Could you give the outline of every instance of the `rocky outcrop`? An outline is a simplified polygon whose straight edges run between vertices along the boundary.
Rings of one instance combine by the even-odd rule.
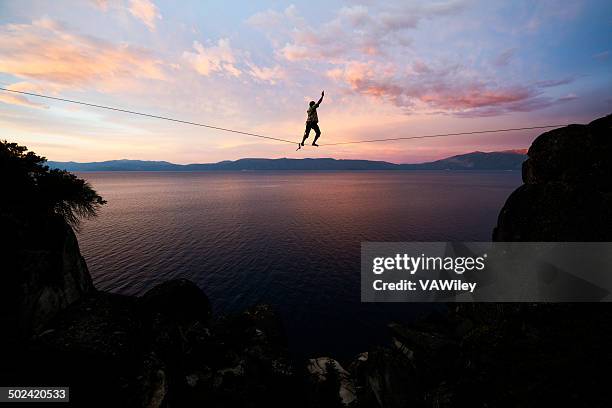
[[[72,229],[59,217],[55,216],[22,220],[6,216],[0,218],[0,223],[3,241],[2,272],[0,276],[0,319],[7,334],[22,337],[37,333],[62,310],[94,290],[93,284],[85,262],[79,251],[77,239]]]
[[[431,314],[411,324],[393,324],[389,326],[392,342],[391,346],[375,348],[358,356],[343,368],[329,369],[329,357],[310,360],[311,384],[307,394],[315,397],[316,407],[366,407],[379,408],[472,406],[476,407],[557,406],[608,406],[609,400],[605,376],[597,374],[605,371],[612,360],[608,346],[612,338],[609,322],[612,318],[612,309],[601,307],[596,315],[589,314],[593,308],[571,304],[557,305],[464,304],[450,306],[446,312]],[[350,405],[342,404],[341,393],[344,384],[350,384],[356,389]]]
[[[280,320],[269,306],[260,305],[237,315],[212,319],[210,305],[204,293],[190,281],[180,279],[166,282],[152,289],[141,298],[96,292],[71,305],[47,325],[44,331],[28,341],[14,356],[5,367],[10,370],[10,380],[27,383],[58,383],[71,385],[71,401],[89,406],[185,407],[190,406],[292,406],[298,384],[289,360]]]
[[[308,360],[306,367],[310,390],[309,395],[309,405],[313,407],[330,406],[342,406],[346,407],[357,406],[357,400],[355,383],[350,373],[342,367],[338,361],[328,357],[321,357]]]
[[[500,213],[492,238],[497,241],[612,241],[612,114],[594,121],[587,125],[571,125],[544,133],[535,140],[528,151],[528,158],[523,164],[523,184],[508,199]]]
[[[213,318],[210,302],[202,290],[190,281],[182,279],[169,280],[153,288],[141,297],[124,296],[95,290],[72,229],[60,217],[23,221],[8,217],[0,219],[9,246],[3,248],[3,265],[9,266],[0,274],[3,334],[0,340],[0,384],[67,384],[71,386],[71,401],[77,406],[181,407],[186,406],[299,406],[302,400],[294,398],[300,386],[288,356],[286,340],[280,319],[270,306],[259,305],[235,315]]]

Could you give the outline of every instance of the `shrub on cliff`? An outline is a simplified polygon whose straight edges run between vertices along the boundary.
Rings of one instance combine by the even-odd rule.
[[[0,214],[9,216],[26,217],[57,214],[73,227],[77,227],[81,219],[95,216],[100,207],[107,202],[85,181],[64,170],[52,169],[45,165],[46,159],[28,150],[27,147],[5,141],[0,141],[0,204]]]

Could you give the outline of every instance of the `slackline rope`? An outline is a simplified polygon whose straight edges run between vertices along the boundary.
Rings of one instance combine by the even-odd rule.
[[[0,90],[20,94],[65,102],[120,112],[168,121],[196,126],[227,132],[292,144],[296,143],[295,141],[242,131],[195,122],[182,120],[168,117],[134,111],[108,106],[57,97],[29,92],[21,91],[0,87]],[[565,126],[567,124],[555,124],[553,125],[545,125],[515,128],[495,129],[460,132],[400,137],[349,141],[321,144],[321,146],[334,146],[365,143],[369,143],[393,141],[432,138],[490,133],[553,128]],[[300,142],[297,151],[301,148]]]

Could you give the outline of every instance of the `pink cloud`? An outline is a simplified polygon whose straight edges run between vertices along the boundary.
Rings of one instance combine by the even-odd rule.
[[[504,67],[508,65],[510,65],[509,64],[513,58],[516,52],[516,48],[511,48],[504,51],[497,56],[493,61],[493,65],[497,67]]]
[[[565,78],[523,83],[512,80],[512,76],[496,78],[497,68],[509,66],[515,57],[517,48],[506,48],[483,63],[459,56],[461,63],[452,63],[454,50],[438,52],[411,46],[419,33],[415,30],[426,21],[457,15],[466,9],[468,2],[447,0],[417,4],[404,2],[396,5],[369,2],[365,5],[355,5],[344,7],[337,11],[330,20],[311,25],[298,15],[296,7],[280,12],[269,10],[252,16],[248,22],[268,33],[279,58],[295,66],[299,63],[316,75],[322,65],[330,79],[348,92],[369,96],[398,106],[404,113],[451,114],[459,116],[488,116],[514,112],[526,112],[541,109],[569,99],[545,96],[545,89],[571,83],[574,78]],[[544,7],[533,14],[541,18],[551,13],[557,18],[569,18],[576,13],[556,12],[547,1]],[[280,34],[273,39],[272,33]]]
[[[251,61],[247,52],[238,49],[234,49],[231,45],[229,39],[223,38],[218,40],[216,44],[207,46],[195,41],[193,45],[193,51],[184,51],[182,57],[190,67],[203,76],[209,76],[213,74],[222,74],[232,77],[239,77],[270,84],[275,84],[282,80],[287,79],[287,72],[284,68],[277,64],[272,66],[260,66]]]
[[[72,33],[61,25],[50,19],[41,19],[28,24],[10,24],[0,27],[0,72],[20,77],[76,87],[88,85],[100,88],[131,78],[142,78],[162,80],[166,78],[162,62],[152,56],[148,51],[123,44],[116,45],[105,41]]]
[[[151,31],[155,31],[157,22],[163,18],[157,6],[151,0],[89,0],[90,3],[103,12],[107,12],[110,10],[114,10],[127,11],[136,19],[143,23]]]
[[[107,11],[109,6],[109,1],[107,0],[90,0],[91,3],[98,8],[103,11]]]
[[[142,21],[149,29],[149,30],[154,31],[156,27],[157,20],[162,19],[162,17],[157,7],[154,3],[149,0],[130,0],[130,4],[128,9],[133,16],[138,19]]]
[[[196,41],[192,44],[195,52],[187,51],[183,52],[183,58],[200,74],[204,76],[208,76],[213,73],[226,73],[232,76],[240,76],[242,72],[236,66],[237,59],[236,52],[232,48],[228,39],[218,39],[217,45],[207,47]]]
[[[511,112],[526,112],[544,108],[554,104],[567,101],[572,98],[552,98],[542,95],[540,88],[556,86],[567,83],[571,80],[542,81],[533,86],[517,85],[498,85],[495,81],[470,76],[461,66],[447,66],[440,68],[431,67],[420,62],[413,64],[411,71],[401,71],[390,64],[381,64],[371,61],[367,63],[350,62],[341,67],[334,68],[326,72],[329,78],[347,85],[352,92],[370,96],[388,101],[401,108],[408,114],[414,111],[436,113],[450,113],[459,116],[491,116]]]
[[[295,6],[291,6],[282,13],[272,10],[268,10],[257,13],[251,16],[247,19],[247,23],[254,27],[262,29],[267,29],[271,27],[277,27],[282,25],[291,14],[290,8],[295,8]]]
[[[247,63],[249,70],[249,75],[256,80],[262,82],[266,82],[271,84],[275,84],[278,82],[287,78],[286,72],[280,65],[276,65],[272,67],[261,67],[256,65],[252,63]]]
[[[407,30],[415,29],[422,20],[457,14],[465,8],[466,0],[448,0],[421,4],[377,5],[370,7],[359,5],[341,8],[332,20],[313,27],[298,16],[296,8],[292,6],[282,13],[270,10],[253,15],[247,21],[253,26],[268,32],[280,31],[290,36],[291,40],[280,47],[279,54],[290,61],[307,60],[336,60],[356,52],[371,56],[382,54],[384,46],[409,46],[412,42]]]
[[[35,108],[47,109],[49,107],[43,103],[31,101],[23,95],[14,93],[4,92],[0,92],[0,101],[5,103],[24,106]],[[20,82],[7,86],[7,89],[18,91],[33,92],[40,91],[40,87],[30,83],[26,82]]]

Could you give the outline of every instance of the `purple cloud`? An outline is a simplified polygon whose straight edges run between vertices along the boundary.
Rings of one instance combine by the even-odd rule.
[[[503,67],[509,65],[515,54],[517,49],[515,48],[511,48],[504,51],[497,56],[493,61],[493,65],[497,67]]]
[[[571,80],[542,81],[532,86],[515,84],[501,85],[495,81],[470,75],[467,69],[459,65],[444,66],[439,68],[430,67],[421,63],[413,65],[413,69],[408,73],[398,72],[392,65],[382,66],[372,62],[367,63],[351,62],[342,67],[328,71],[328,77],[344,83],[354,92],[387,101],[403,109],[407,114],[416,110],[434,112],[442,111],[459,116],[493,116],[511,112],[528,112],[548,107],[552,105],[574,99],[576,96],[570,95],[557,99],[543,95],[540,88],[554,86],[571,82]]]

